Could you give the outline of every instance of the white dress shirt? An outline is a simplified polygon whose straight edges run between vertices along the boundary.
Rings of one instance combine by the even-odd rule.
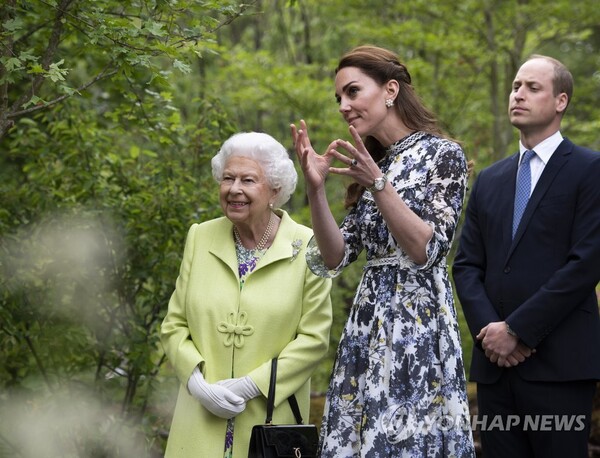
[[[554,152],[563,140],[562,134],[558,131],[544,140],[533,148],[536,154],[535,154],[530,161],[531,177],[531,181],[530,196],[533,191],[546,165]],[[520,165],[524,152],[528,149],[519,141],[520,154],[519,159],[519,163]]]

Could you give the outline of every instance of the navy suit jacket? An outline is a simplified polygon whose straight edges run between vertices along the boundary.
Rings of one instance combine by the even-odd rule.
[[[600,280],[600,153],[577,146],[565,138],[550,158],[531,196],[514,239],[511,234],[516,175],[519,155],[514,155],[500,161],[480,172],[470,195],[458,250],[453,267],[453,276],[457,293],[473,339],[487,323],[505,320],[527,346],[536,349],[536,353],[515,368],[524,379],[534,381],[564,381],[600,379],[600,319],[595,288]],[[486,358],[480,344],[473,347],[470,377],[475,382],[494,383],[504,370]]]

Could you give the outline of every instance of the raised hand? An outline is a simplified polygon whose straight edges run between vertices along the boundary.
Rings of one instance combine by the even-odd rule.
[[[307,125],[304,120],[300,120],[300,130],[293,124],[290,125],[295,151],[302,169],[307,186],[311,187],[315,189],[323,186],[334,157],[331,152],[333,144],[330,144],[325,153],[322,155],[317,154],[312,146],[308,133]]]
[[[354,141],[354,145],[350,142],[340,139],[333,142],[330,146],[331,151],[330,154],[336,159],[343,163],[347,167],[332,167],[328,170],[332,173],[349,176],[358,183],[366,187],[372,185],[374,180],[382,175],[381,171],[366,148],[360,136],[354,127],[350,125],[349,131]],[[346,151],[345,155],[338,151],[338,148]]]

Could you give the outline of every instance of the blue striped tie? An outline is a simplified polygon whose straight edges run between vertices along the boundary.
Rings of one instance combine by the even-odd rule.
[[[526,150],[522,158],[518,171],[515,196],[512,233],[513,239],[530,196],[531,188],[531,177],[530,160],[536,153],[532,150]]]

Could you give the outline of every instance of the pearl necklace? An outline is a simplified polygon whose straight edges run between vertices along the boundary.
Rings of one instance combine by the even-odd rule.
[[[258,251],[262,251],[266,249],[266,245],[268,242],[271,235],[274,224],[275,219],[273,217],[273,213],[271,212],[269,221],[266,230],[254,249],[254,250]],[[236,226],[234,224],[233,230],[235,241],[239,246],[243,246],[240,235]]]

